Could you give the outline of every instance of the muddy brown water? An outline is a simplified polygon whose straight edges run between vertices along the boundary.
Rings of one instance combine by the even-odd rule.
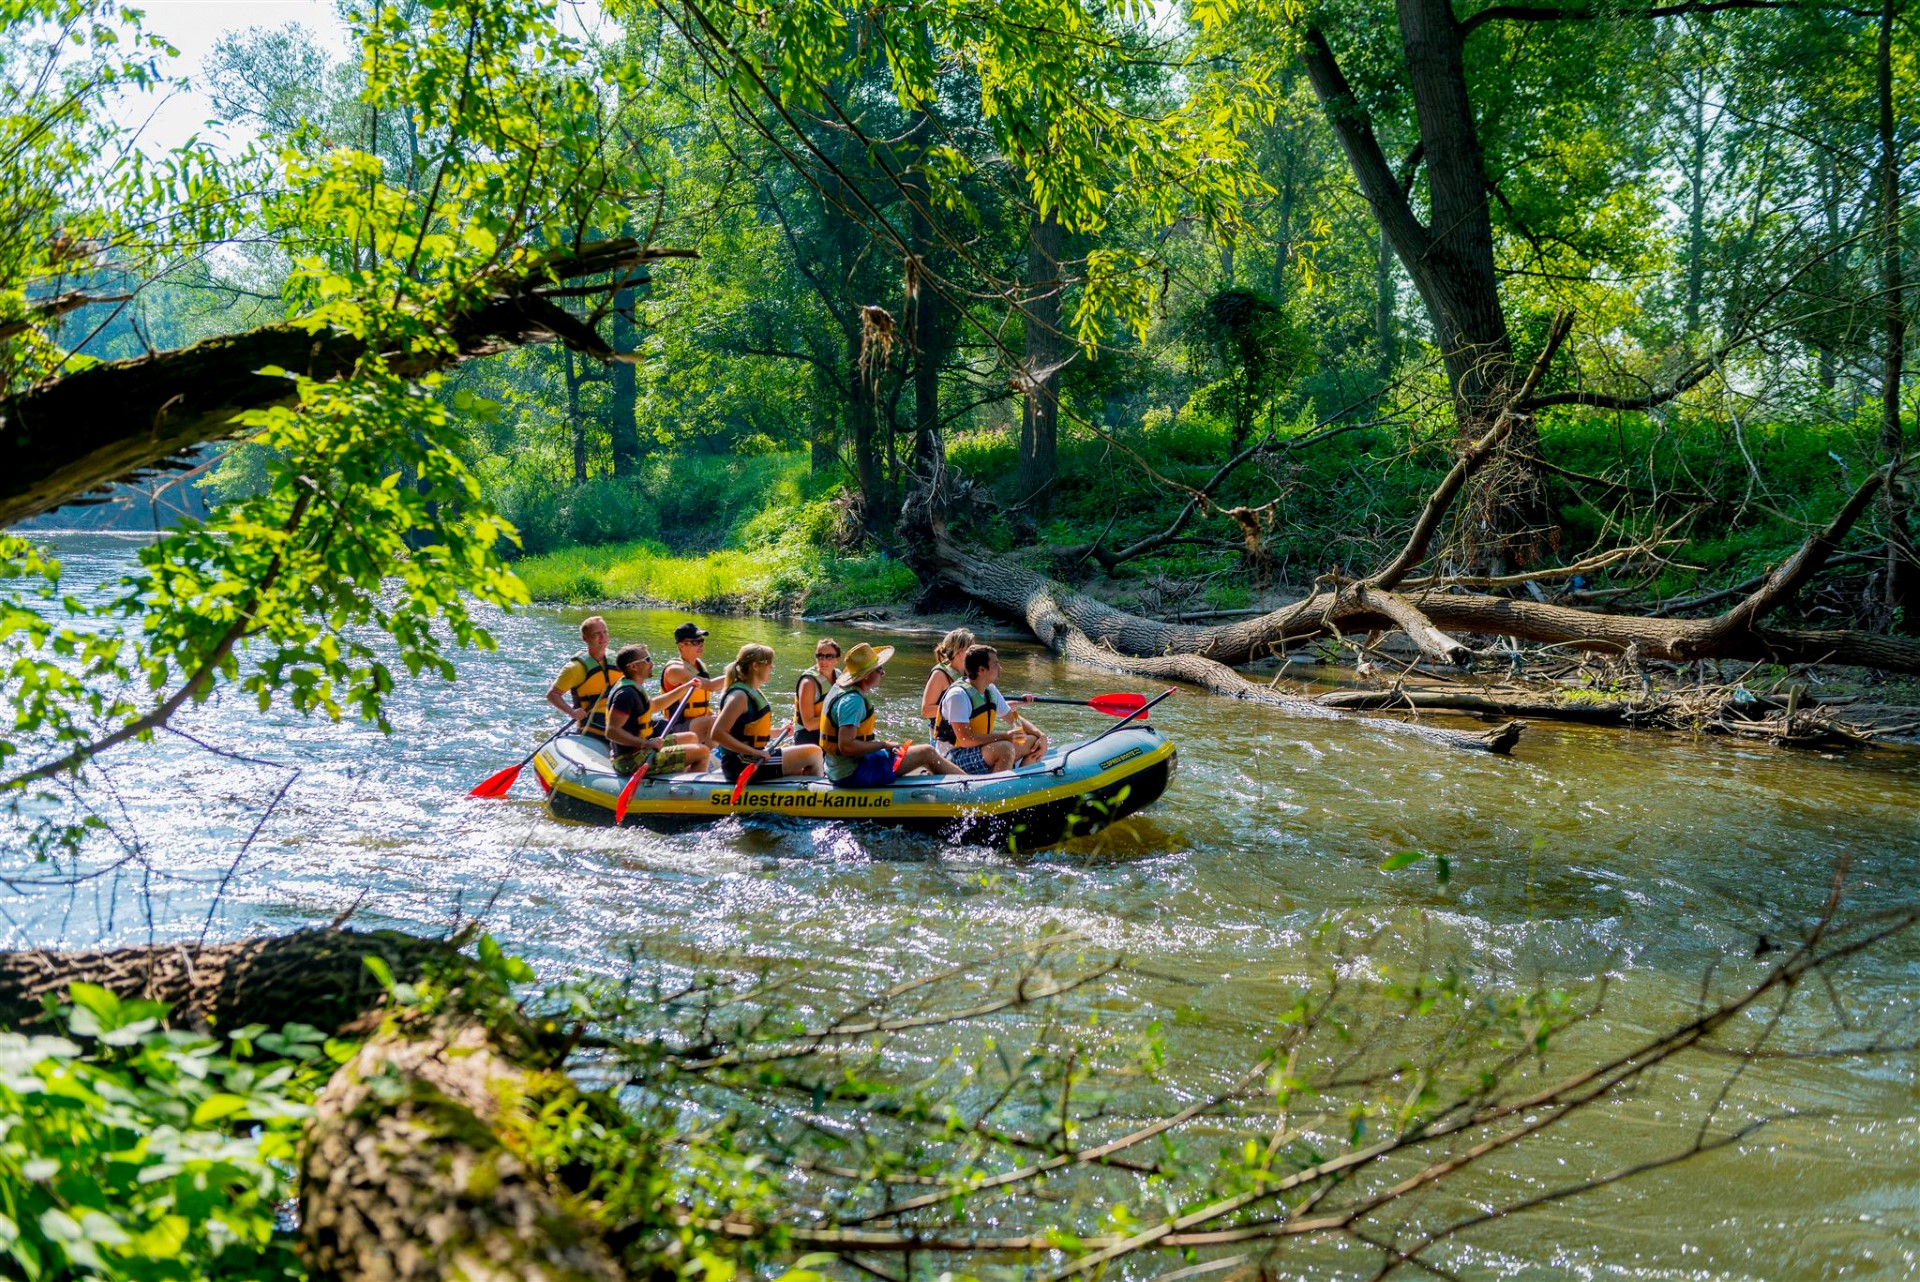
[[[119,835],[147,856],[79,884],[0,891],[8,947],[227,935],[326,922],[359,899],[358,923],[434,931],[484,908],[493,932],[548,973],[618,973],[632,948],[666,946],[683,956],[803,961],[816,984],[914,974],[1064,928],[1136,962],[1086,999],[1119,1020],[1174,1016],[1183,1063],[1229,1062],[1252,1046],[1274,993],[1306,966],[1307,933],[1330,912],[1402,938],[1490,983],[1579,985],[1607,975],[1612,993],[1589,1050],[1620,1049],[1687,1012],[1710,971],[1739,969],[1762,933],[1776,938],[1816,910],[1842,857],[1856,907],[1886,906],[1916,892],[1920,753],[1890,750],[1829,758],[1713,739],[1536,724],[1511,760],[1447,750],[1350,722],[1311,721],[1183,693],[1153,717],[1180,745],[1181,767],[1163,801],[1098,838],[1033,858],[839,826],[727,824],[679,836],[558,825],[543,813],[530,769],[509,803],[472,803],[465,789],[528,750],[555,721],[540,696],[576,643],[580,611],[533,608],[495,622],[500,651],[463,657],[460,683],[405,685],[392,702],[396,733],[267,714],[231,697],[192,712],[183,727],[246,760],[213,755],[173,735],[107,759],[105,788],[89,795]],[[1743,1076],[1730,1100],[1742,1114],[1783,1116],[1748,1145],[1502,1224],[1440,1258],[1471,1277],[1794,1279],[1909,1276],[1920,1270],[1920,1120],[1913,1055],[1768,1065]],[[1635,1096],[1514,1155],[1486,1196],[1548,1186],[1573,1166],[1631,1161],[1684,1138],[1724,1073],[1663,1074]],[[923,738],[914,710],[932,639],[839,627],[836,636],[899,644],[883,693],[885,734]],[[1854,970],[1846,996],[1858,1015],[1920,999],[1920,947],[1894,947]],[[1075,695],[1153,687],[1065,666],[1033,647],[1010,646],[1003,690]],[[809,653],[816,628],[767,620],[708,618],[714,670],[745,640],[774,645],[784,686]],[[53,537],[75,590],[113,578],[132,554],[123,541]],[[669,653],[677,612],[607,610],[614,638]],[[1363,1266],[1359,1254],[1327,1247],[1282,1265],[1285,1275],[1322,1277]],[[1383,874],[1381,860],[1409,847],[1447,856],[1454,874],[1444,887],[1424,867]],[[1098,714],[1049,707],[1034,714],[1059,739],[1100,728]],[[100,869],[128,847],[104,840],[88,857]]]

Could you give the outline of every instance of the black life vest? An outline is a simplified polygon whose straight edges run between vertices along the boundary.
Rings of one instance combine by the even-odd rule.
[[[760,691],[742,683],[734,683],[723,693],[722,706],[736,690],[745,694],[747,706],[735,719],[732,725],[723,728],[731,737],[744,742],[754,749],[765,749],[771,737],[772,711],[770,703]],[[744,766],[750,760],[721,744],[720,754],[724,762]]]

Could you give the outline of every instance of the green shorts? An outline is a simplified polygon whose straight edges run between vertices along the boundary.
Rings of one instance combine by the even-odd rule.
[[[693,749],[688,745],[670,745],[656,752],[645,750],[614,756],[611,760],[616,771],[623,775],[630,775],[645,761],[651,758],[650,774],[673,774],[690,770],[693,757]]]

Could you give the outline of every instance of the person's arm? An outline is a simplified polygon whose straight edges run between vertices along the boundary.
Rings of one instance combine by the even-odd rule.
[[[576,706],[565,697],[585,678],[584,669],[576,662],[570,661],[556,678],[545,697],[550,704],[576,722],[584,721],[591,711],[586,705]]]
[[[878,739],[864,742],[858,739],[859,722],[852,724],[833,724],[835,750],[838,755],[858,758],[882,751],[892,752],[894,745]]]
[[[812,680],[804,680],[799,683],[796,698],[796,715],[804,727],[809,721],[817,722],[820,714],[820,702],[815,693],[817,686]]]
[[[972,731],[970,722],[971,702],[966,696],[965,687],[955,685],[942,697],[941,710],[956,737],[956,745],[963,748],[983,747],[991,744],[1011,741],[1012,735],[996,732],[981,737]]]
[[[920,708],[922,717],[931,721],[935,716],[941,700],[952,683],[943,670],[936,668],[930,675],[924,687]]]
[[[632,711],[632,704],[623,700],[616,704],[610,700],[608,723],[606,729],[607,738],[614,744],[641,750],[653,750],[662,746],[660,740],[637,735],[624,728],[623,724],[614,724],[618,713],[618,720],[623,723],[628,719],[627,714]]]
[[[763,749],[758,749],[735,737],[727,727],[737,725],[739,715],[747,701],[745,693],[735,692],[726,699],[720,710],[712,731],[712,738],[714,742],[740,756],[753,760],[763,760],[767,754]]]

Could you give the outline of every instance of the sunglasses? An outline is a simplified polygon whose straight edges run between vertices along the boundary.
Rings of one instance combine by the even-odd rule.
[[[830,652],[822,651],[816,651],[815,659],[832,658],[836,659],[841,657],[841,652],[837,651]]]

